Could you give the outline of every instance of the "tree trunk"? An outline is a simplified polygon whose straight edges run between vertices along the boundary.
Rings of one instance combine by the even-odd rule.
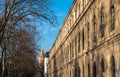
[[[2,55],[2,77],[5,77],[3,76],[8,75],[7,64],[7,60],[6,62],[7,58],[7,54],[6,56],[7,50],[7,40],[6,40],[3,48]]]
[[[2,55],[2,77],[4,77],[4,73],[5,67],[5,53],[3,48]]]
[[[4,48],[2,54],[2,77],[4,77],[5,73],[6,75],[7,70],[4,69],[7,69],[6,64],[6,48]]]

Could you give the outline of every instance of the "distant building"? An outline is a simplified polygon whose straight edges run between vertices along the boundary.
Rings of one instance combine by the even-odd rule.
[[[44,77],[48,77],[48,72],[47,68],[49,59],[49,53],[48,51],[45,55],[44,62]]]
[[[48,73],[48,76],[51,77],[120,77],[120,0],[74,0],[74,2],[66,18],[54,44],[49,53]]]
[[[44,50],[43,48],[40,52],[40,54],[37,59],[38,59],[39,64],[44,64]]]
[[[39,70],[38,75],[37,73],[35,77],[43,77],[44,75],[44,50],[43,48],[40,52],[40,54],[37,59],[39,64]]]

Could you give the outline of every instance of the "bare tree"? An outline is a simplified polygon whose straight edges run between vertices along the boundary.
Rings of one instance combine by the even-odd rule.
[[[48,0],[4,0],[0,1],[0,46],[2,49],[2,69],[3,73],[5,72],[7,65],[7,59],[6,55],[7,57],[10,53],[10,49],[12,53],[18,53],[16,49],[14,49],[19,46],[15,46],[15,48],[12,48],[14,47],[13,43],[9,42],[14,39],[11,37],[13,37],[17,34],[20,29],[31,30],[31,28],[35,28],[34,21],[36,21],[40,22],[46,20],[53,25],[56,25],[57,21],[56,22],[56,18],[53,13],[51,9],[50,11],[49,5],[50,7],[50,1]],[[22,45],[24,45],[24,43],[22,44],[19,42],[17,43],[20,43]],[[22,40],[24,40],[23,38]],[[32,35],[32,32],[31,33]]]
[[[34,77],[34,75],[38,70],[39,72],[39,69],[37,63],[35,49],[35,45],[34,40],[33,40],[31,35],[26,31],[25,30],[21,30],[16,34],[14,35],[16,36],[13,36],[11,41],[12,45],[12,51],[9,52],[7,57],[7,66],[11,66],[9,68],[9,70],[13,71],[13,70],[15,71],[11,73],[16,77],[25,77],[23,76],[27,77],[25,76],[30,75],[29,77],[31,76]],[[14,68],[11,68],[12,67]]]
[[[49,21],[51,24],[55,25],[56,21],[56,18],[51,10],[50,11],[49,5],[50,1],[48,0],[6,0],[4,1],[0,1],[2,2],[0,3],[5,5],[1,5],[2,9],[0,15],[1,13],[0,17],[1,15],[0,22],[0,34],[1,32],[0,42],[0,44],[4,35],[5,28],[8,22],[12,20],[12,22],[13,24],[18,26],[19,25],[21,26],[26,23],[26,20],[30,22],[28,23],[33,22],[34,19],[41,21],[44,19]],[[30,23],[29,25],[31,25]]]

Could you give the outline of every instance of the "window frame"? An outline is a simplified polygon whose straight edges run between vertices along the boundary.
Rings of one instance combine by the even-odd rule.
[[[114,6],[115,8],[114,4],[114,0],[110,0],[110,18],[111,16],[110,23],[111,23],[110,26],[110,31],[113,31],[115,28],[115,10]]]
[[[100,11],[101,14],[100,19],[101,17],[100,22],[101,22],[100,27],[100,37],[103,38],[105,34],[104,30],[105,32],[105,27],[104,16],[105,18],[104,13],[104,8],[105,7],[101,6],[101,13]]]

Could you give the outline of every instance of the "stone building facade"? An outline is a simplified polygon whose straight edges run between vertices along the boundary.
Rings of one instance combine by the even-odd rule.
[[[74,0],[73,4],[65,21],[62,27],[54,44],[49,53],[48,73],[48,76],[51,77],[120,77],[120,0]]]
[[[40,52],[40,54],[37,58],[39,65],[44,65],[44,50],[43,48]]]

